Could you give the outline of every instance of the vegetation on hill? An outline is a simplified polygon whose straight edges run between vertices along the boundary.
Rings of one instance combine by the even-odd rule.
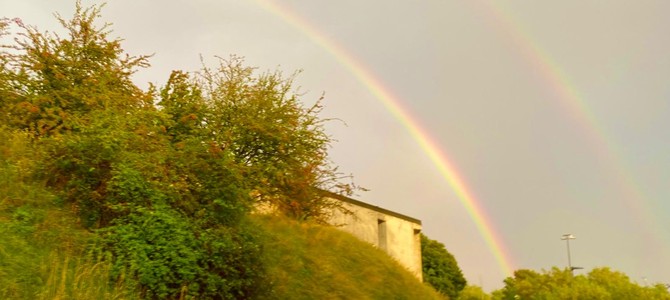
[[[258,243],[262,248],[259,258],[264,268],[264,284],[256,287],[255,299],[443,299],[439,293],[420,282],[402,266],[382,251],[338,229],[310,222],[298,221],[281,216],[251,215],[242,220],[248,230],[255,230]],[[89,257],[83,249],[95,235],[80,226],[74,225],[77,218],[73,213],[57,204],[39,199],[40,207],[27,205],[16,206],[2,205],[0,228],[4,238],[0,240],[0,299],[138,299],[145,298],[132,282],[121,280],[110,281],[109,275],[113,272],[112,264]],[[32,195],[16,195],[19,190],[3,182],[0,189],[13,194],[12,199],[25,199],[33,204]],[[37,216],[28,223],[20,217],[12,218],[12,211],[16,211],[18,207],[24,207],[20,210],[24,215]],[[36,195],[49,196],[48,192],[41,190]]]
[[[106,260],[90,257],[86,249],[95,235],[81,226],[78,217],[52,193],[37,182],[27,183],[25,179],[26,173],[33,161],[23,155],[32,151],[26,135],[8,135],[6,131],[0,131],[0,139],[6,143],[0,143],[0,223],[0,299],[132,299],[132,292],[125,284],[123,279],[110,281],[110,265]]]

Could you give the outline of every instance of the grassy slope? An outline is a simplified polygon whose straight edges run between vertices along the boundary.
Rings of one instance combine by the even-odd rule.
[[[77,225],[77,219],[70,210],[55,203],[56,198],[40,187],[21,184],[16,175],[10,168],[0,168],[0,272],[0,299],[135,299],[126,287],[115,288],[108,286],[106,278],[108,265],[88,263],[82,251],[93,235]],[[258,223],[266,232],[266,261],[273,290],[267,299],[442,299],[435,291],[420,282],[396,262],[383,252],[337,229],[268,216],[253,216],[252,221]]]
[[[436,291],[420,282],[402,266],[385,253],[370,245],[357,239],[351,235],[334,228],[306,223],[300,223],[282,218],[269,216],[253,216],[255,220],[270,233],[266,245],[267,265],[273,286],[272,293],[269,298],[276,299],[443,299]]]

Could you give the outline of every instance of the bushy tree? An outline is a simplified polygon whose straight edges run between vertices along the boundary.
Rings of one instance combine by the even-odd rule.
[[[586,275],[573,276],[570,270],[553,268],[548,271],[538,272],[524,269],[515,271],[514,276],[505,279],[505,287],[498,291],[494,292],[494,299],[670,299],[670,295],[664,285],[656,285],[649,287],[644,287],[632,282],[625,274],[605,268],[598,268],[594,269]]]
[[[467,282],[453,255],[449,253],[443,244],[435,240],[429,238],[421,233],[421,247],[422,261],[423,279],[441,293],[448,296],[451,299],[456,299],[461,291],[465,288]]]
[[[67,35],[63,37],[55,33],[41,32],[17,19],[11,20],[18,32],[13,44],[3,46],[9,51],[3,52],[3,67],[0,85],[0,110],[4,115],[0,122],[9,128],[32,133],[36,143],[49,154],[40,158],[42,162],[39,172],[50,186],[56,189],[65,201],[71,202],[87,226],[105,226],[114,215],[107,201],[107,181],[111,179],[114,166],[124,156],[124,152],[143,152],[157,143],[136,133],[154,119],[157,112],[152,106],[152,92],[144,92],[133,84],[130,76],[136,69],[147,65],[146,56],[133,57],[123,52],[118,39],[109,39],[107,25],[97,27],[94,21],[99,16],[100,7],[83,8],[78,2],[74,16],[69,20],[56,15]]]
[[[298,95],[293,89],[293,76],[286,78],[279,72],[256,73],[254,68],[245,66],[242,58],[233,55],[229,59],[218,58],[218,64],[215,68],[204,67],[198,72],[190,75],[181,71],[173,72],[167,84],[161,91],[159,104],[173,122],[168,131],[176,147],[182,147],[190,137],[208,143],[212,152],[228,154],[240,168],[256,202],[267,205],[295,219],[311,219],[324,222],[332,209],[341,209],[338,202],[330,202],[323,197],[323,190],[349,195],[357,188],[352,184],[341,181],[348,176],[342,176],[327,158],[327,151],[332,139],[325,133],[323,125],[326,120],[320,119],[321,98],[309,107],[303,107]]]
[[[4,114],[3,121],[15,127],[29,130],[37,136],[41,136],[73,131],[77,131],[91,120],[89,113],[96,110],[145,106],[150,104],[148,96],[132,83],[130,76],[139,67],[148,66],[147,56],[132,57],[123,51],[119,39],[109,40],[108,24],[96,28],[94,21],[100,14],[100,7],[96,6],[84,8],[77,2],[75,15],[69,20],[56,16],[67,33],[66,38],[54,33],[38,31],[35,27],[24,24],[20,19],[13,19],[13,24],[18,27],[19,33],[15,43],[3,46],[14,51],[6,52],[3,64],[10,90],[5,92],[0,105]]]

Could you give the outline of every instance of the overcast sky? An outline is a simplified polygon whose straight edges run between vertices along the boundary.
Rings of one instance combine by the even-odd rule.
[[[571,232],[578,238],[570,242],[573,264],[587,270],[603,265],[625,272],[638,283],[670,282],[670,141],[670,42],[669,1],[495,1],[424,1],[279,1],[275,3],[311,24],[313,30],[348,52],[393,94],[448,157],[489,217],[489,221],[502,241],[514,268],[544,269],[567,266],[566,246],[560,235]],[[123,47],[131,54],[153,54],[152,67],[137,74],[135,80],[143,87],[148,82],[163,84],[172,69],[197,70],[200,56],[213,63],[212,56],[237,54],[262,70],[304,71],[297,80],[306,103],[312,103],[325,91],[324,116],[342,119],[329,125],[327,130],[337,141],[330,150],[333,161],[370,191],[359,194],[357,198],[422,220],[425,234],[444,243],[457,259],[468,281],[489,290],[501,287],[505,275],[458,198],[410,133],[342,62],[305,33],[255,1],[132,1],[111,1],[103,10],[103,20],[113,23],[114,36],[124,38]],[[72,16],[74,1],[36,0],[0,1],[0,16],[17,17],[44,30],[58,30],[52,12]]]

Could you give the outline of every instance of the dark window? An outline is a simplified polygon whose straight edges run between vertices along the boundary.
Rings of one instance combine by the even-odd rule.
[[[378,247],[386,252],[387,248],[387,230],[386,221],[381,219],[378,219]]]

